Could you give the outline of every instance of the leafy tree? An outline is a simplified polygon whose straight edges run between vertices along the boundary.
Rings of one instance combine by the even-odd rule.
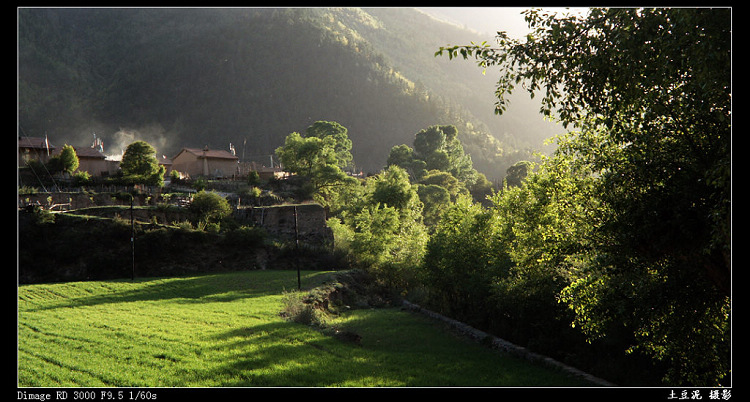
[[[370,195],[371,203],[378,204],[395,208],[400,211],[410,207],[414,202],[417,197],[406,172],[402,169],[395,166],[390,166],[383,173],[377,176],[370,181],[372,189]]]
[[[248,184],[254,186],[259,185],[261,182],[259,173],[256,171],[251,171],[248,173],[247,182]]]
[[[478,172],[477,179],[474,184],[469,185],[468,189],[471,194],[473,199],[479,202],[484,202],[488,196],[492,195],[493,189],[493,183],[488,180],[485,174]]]
[[[451,201],[456,201],[459,195],[467,193],[467,190],[464,184],[448,172],[436,170],[432,170],[426,173],[419,182],[420,184],[429,185],[436,185],[445,189],[449,194]]]
[[[399,214],[397,208],[378,205],[368,205],[352,217],[351,225],[354,229],[352,248],[356,255],[360,264],[377,269],[383,265],[391,262],[389,250],[395,245],[399,227]]]
[[[463,195],[445,211],[427,245],[422,267],[423,280],[427,290],[427,303],[433,308],[453,317],[459,317],[464,321],[481,328],[488,328],[490,323],[500,316],[492,301],[492,284],[500,278],[506,275],[510,265],[504,243],[497,241],[501,228],[497,219],[492,212],[475,203],[467,196]]]
[[[340,161],[336,151],[336,140],[334,136],[314,137],[304,137],[294,131],[286,137],[284,146],[277,148],[276,153],[285,169],[290,172],[297,174],[309,180],[315,192],[319,192],[322,188],[338,185],[351,179],[339,166]]]
[[[345,210],[340,213],[340,217],[331,226],[344,237],[355,263],[368,269],[382,282],[397,289],[411,289],[418,279],[418,269],[428,237],[422,218],[423,205],[405,170],[396,166],[391,166],[378,175],[370,177],[366,180],[358,198],[351,199]]]
[[[582,266],[592,258],[591,243],[596,240],[596,230],[603,207],[594,192],[595,180],[589,165],[569,154],[563,153],[564,141],[559,150],[552,158],[543,158],[538,170],[528,175],[523,186],[511,186],[491,197],[492,206],[501,228],[498,236],[505,245],[508,258],[513,264],[507,275],[499,279],[494,285],[493,294],[499,311],[503,311],[508,321],[503,329],[512,331],[513,336],[525,339],[534,339],[541,352],[549,354],[572,344],[576,337],[575,332],[569,329],[573,318],[564,304],[559,303],[559,296],[570,283],[570,277],[580,270]]]
[[[444,187],[434,184],[429,184],[425,185],[417,185],[417,192],[424,206],[423,213],[424,222],[429,227],[434,227],[439,221],[441,216],[448,208],[451,204],[451,195]]]
[[[509,186],[519,187],[533,167],[532,163],[528,161],[520,161],[509,167],[506,171],[506,185]]]
[[[74,185],[81,186],[88,184],[91,182],[91,176],[88,172],[84,171],[80,171],[73,174],[73,181]]]
[[[351,166],[353,158],[351,153],[352,143],[348,136],[348,130],[337,122],[323,121],[318,121],[306,129],[306,137],[316,137],[322,139],[330,138],[333,139],[333,146],[337,160],[338,165],[342,170]]]
[[[71,174],[78,169],[79,163],[79,159],[73,147],[66,144],[62,149],[60,154],[59,159],[61,163],[62,171]]]
[[[436,125],[420,131],[416,135],[414,141],[414,153],[415,157],[424,161],[426,164],[426,170],[439,170],[448,172],[461,181],[471,185],[476,179],[476,174],[470,156],[464,153],[460,140],[458,139],[456,127],[451,125]]]
[[[414,156],[414,150],[406,144],[402,144],[393,147],[390,152],[387,161],[387,166],[395,165],[405,169],[416,181],[426,174],[427,163],[419,159]]]
[[[478,178],[478,173],[473,167],[470,155],[466,154],[457,135],[458,131],[454,125],[436,125],[420,131],[415,136],[413,149],[405,144],[395,146],[391,149],[388,159],[387,165],[395,165],[407,170],[416,181],[420,181],[430,171],[434,170],[447,172],[467,186],[473,185]]]
[[[730,241],[731,225],[731,9],[617,9],[591,9],[587,16],[545,14],[538,10],[526,11],[526,19],[532,31],[523,43],[499,32],[497,49],[486,44],[441,48],[436,54],[476,58],[481,67],[499,66],[496,113],[505,112],[508,97],[519,83],[532,95],[542,91],[542,113],[556,117],[563,125],[580,127],[580,134],[565,146],[562,152],[587,161],[595,178],[592,198],[603,207],[596,210],[594,237],[588,238],[589,257],[573,274],[563,298],[576,314],[576,323],[594,339],[628,332],[635,342],[633,347],[668,365],[665,380],[673,384],[717,385],[729,370]]]
[[[71,174],[79,167],[79,159],[73,146],[65,144],[61,150],[60,154],[52,157],[47,164],[47,169],[51,172],[61,172]]]
[[[226,199],[215,192],[202,190],[194,195],[190,204],[189,209],[196,217],[197,223],[216,223],[231,215],[231,207]]]
[[[159,186],[163,185],[165,169],[164,166],[159,165],[156,155],[156,151],[151,145],[144,141],[137,141],[128,145],[122,157],[120,164],[125,180],[135,183],[140,183]]]

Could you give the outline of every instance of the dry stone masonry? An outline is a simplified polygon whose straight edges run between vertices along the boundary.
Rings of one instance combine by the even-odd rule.
[[[299,243],[311,246],[324,246],[332,243],[333,237],[331,229],[327,226],[325,209],[319,204],[310,203],[308,204],[280,205],[276,206],[237,208],[234,213],[236,220],[245,224],[250,224],[262,228],[273,236],[291,240],[299,239]]]

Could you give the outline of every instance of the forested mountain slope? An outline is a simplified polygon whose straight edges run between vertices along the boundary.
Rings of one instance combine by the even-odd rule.
[[[87,146],[94,135],[104,140],[106,153],[118,154],[133,139],[147,140],[166,156],[173,156],[183,147],[209,147],[224,149],[234,143],[239,156],[270,155],[292,131],[302,132],[317,120],[336,121],[346,127],[353,142],[354,161],[359,169],[374,172],[383,166],[392,145],[410,144],[416,132],[433,124],[456,124],[466,151],[472,155],[476,168],[492,178],[501,178],[512,162],[528,158],[527,147],[537,147],[548,134],[522,118],[492,116],[492,80],[469,62],[451,62],[432,56],[440,44],[465,42],[471,35],[411,9],[64,9],[18,9],[18,102],[19,136],[49,136],[55,145]]]

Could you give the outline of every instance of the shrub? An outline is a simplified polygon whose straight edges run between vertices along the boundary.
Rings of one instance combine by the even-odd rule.
[[[214,192],[208,192],[202,190],[195,195],[188,209],[196,215],[196,221],[213,222],[217,222],[231,214],[231,208],[228,202],[225,198]]]
[[[88,184],[91,182],[91,176],[88,172],[84,171],[79,171],[73,174],[73,184],[76,186],[80,186]]]
[[[318,309],[314,308],[312,304],[306,302],[306,295],[302,292],[286,292],[283,297],[284,311],[283,309],[282,315],[291,321],[307,325],[322,327],[326,327],[326,317],[324,312]]]
[[[258,172],[256,171],[252,171],[250,172],[249,172],[247,181],[249,185],[256,186],[260,184],[260,176]]]

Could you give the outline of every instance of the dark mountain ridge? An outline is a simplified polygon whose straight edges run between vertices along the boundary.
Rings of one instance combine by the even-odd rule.
[[[477,83],[478,68],[469,62],[452,62],[432,56],[445,38],[456,37],[451,43],[464,43],[470,36],[409,9],[18,9],[18,110],[19,136],[48,136],[55,145],[87,146],[95,135],[104,140],[106,153],[119,154],[134,138],[148,141],[166,156],[174,156],[183,146],[227,149],[231,142],[242,157],[272,154],[290,132],[302,132],[317,120],[337,121],[349,130],[356,165],[363,170],[376,173],[384,164],[392,146],[411,143],[416,132],[434,124],[455,124],[467,152],[471,154],[476,168],[494,179],[504,176],[505,169],[519,159],[528,159],[528,149],[550,135],[541,130],[538,138],[522,139],[523,130],[530,130],[527,122],[515,129],[507,124],[514,118],[505,116],[488,127],[492,108],[492,82]]]

